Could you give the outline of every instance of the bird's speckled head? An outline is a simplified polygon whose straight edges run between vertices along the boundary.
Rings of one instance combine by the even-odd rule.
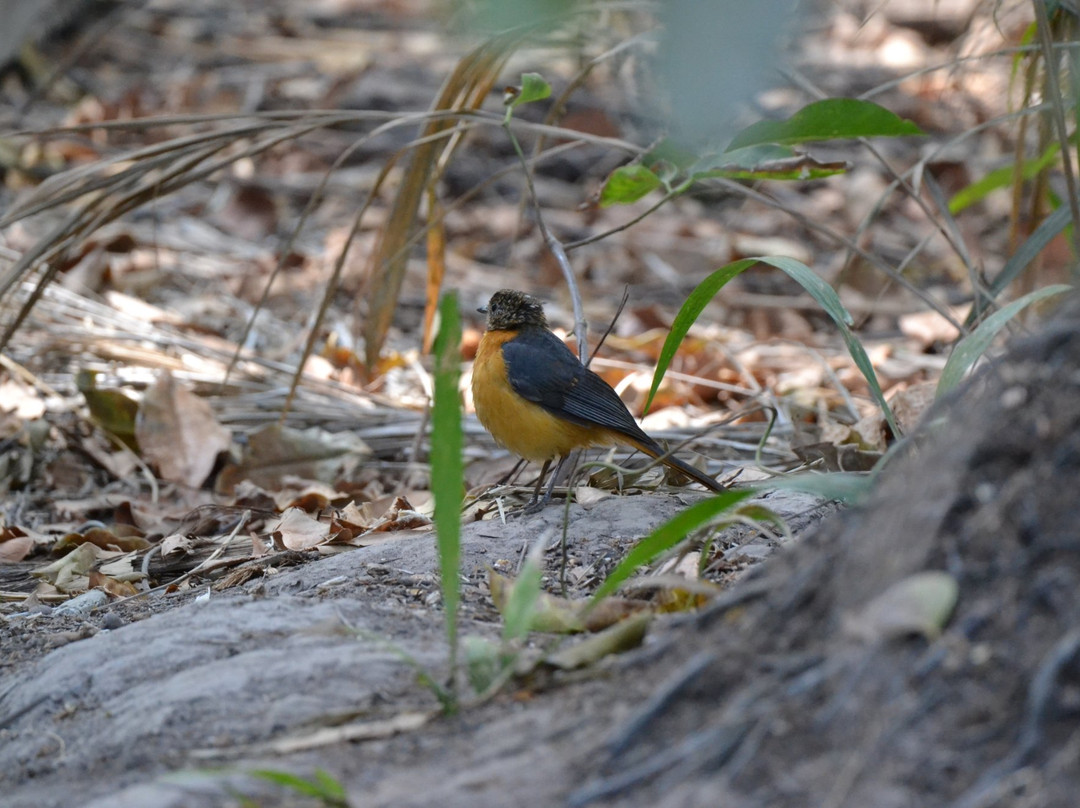
[[[487,331],[511,330],[531,325],[547,328],[547,323],[541,302],[536,298],[518,291],[505,289],[497,292],[492,296],[487,307],[479,310],[487,313]]]

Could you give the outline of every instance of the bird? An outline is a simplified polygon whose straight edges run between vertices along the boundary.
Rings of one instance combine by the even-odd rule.
[[[526,513],[539,511],[551,500],[552,484],[542,502],[539,497],[541,483],[553,459],[563,460],[574,449],[621,444],[628,445],[681,472],[712,491],[723,492],[726,486],[669,453],[641,429],[615,390],[593,371],[589,370],[549,328],[540,300],[517,290],[505,289],[495,292],[487,306],[477,310],[487,315],[486,329],[478,345],[472,372],[472,391],[476,415],[498,444],[527,460],[544,464],[531,502],[524,508]]]

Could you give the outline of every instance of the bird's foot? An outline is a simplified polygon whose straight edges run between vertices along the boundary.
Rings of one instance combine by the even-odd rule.
[[[511,514],[512,519],[524,516],[536,514],[543,510],[548,501],[546,498],[542,499],[534,498],[519,510]]]

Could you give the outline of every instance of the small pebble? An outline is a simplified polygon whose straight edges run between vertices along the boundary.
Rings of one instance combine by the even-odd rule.
[[[85,616],[95,609],[107,603],[108,597],[101,589],[92,589],[70,600],[56,606],[53,610],[53,615],[66,615]]]

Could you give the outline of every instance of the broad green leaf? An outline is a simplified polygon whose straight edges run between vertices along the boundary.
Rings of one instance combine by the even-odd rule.
[[[431,446],[431,488],[434,500],[434,520],[440,565],[440,582],[445,613],[447,635],[451,651],[451,669],[455,667],[457,648],[457,615],[460,598],[460,512],[464,484],[462,451],[463,443],[459,393],[461,324],[456,293],[445,294],[440,305],[440,327],[434,343],[435,364]]]
[[[1058,284],[1039,289],[1011,302],[986,318],[982,323],[955,346],[942,372],[936,392],[939,397],[956,386],[966,372],[985,352],[1001,329],[1024,308],[1040,300],[1069,291],[1073,287],[1062,284]]]
[[[970,206],[982,200],[993,191],[1011,185],[1015,175],[1015,166],[1009,165],[992,171],[982,178],[957,192],[949,201],[949,212],[955,215]],[[1054,141],[1040,157],[1024,161],[1021,171],[1024,180],[1029,180],[1053,162],[1057,157],[1061,147]]]
[[[924,134],[918,126],[871,102],[852,99],[838,98],[819,101],[809,104],[784,121],[762,121],[752,125],[736,135],[729,145],[727,151],[765,143],[792,144],[807,142],[865,137],[920,135]]]
[[[539,73],[522,73],[520,86],[507,102],[507,107],[516,108],[524,104],[548,98],[551,94],[551,87]]]
[[[894,434],[900,434],[868,356],[850,328],[853,321],[834,290],[806,265],[794,259],[782,255],[742,259],[727,265],[714,272],[693,290],[677,315],[660,354],[645,408],[647,412],[670,363],[688,331],[709,302],[727,282],[756,263],[765,263],[780,269],[801,285],[818,303],[836,324],[850,355],[867,382],[872,396],[878,404]]]
[[[754,494],[751,489],[725,491],[691,506],[658,528],[635,545],[626,556],[610,573],[594,594],[589,602],[590,608],[617,589],[621,584],[632,576],[639,567],[648,563],[683,540],[693,531]]]
[[[637,201],[662,185],[661,179],[649,168],[639,163],[620,167],[610,174],[603,187],[600,197],[600,206],[605,207],[617,204],[630,204]]]

